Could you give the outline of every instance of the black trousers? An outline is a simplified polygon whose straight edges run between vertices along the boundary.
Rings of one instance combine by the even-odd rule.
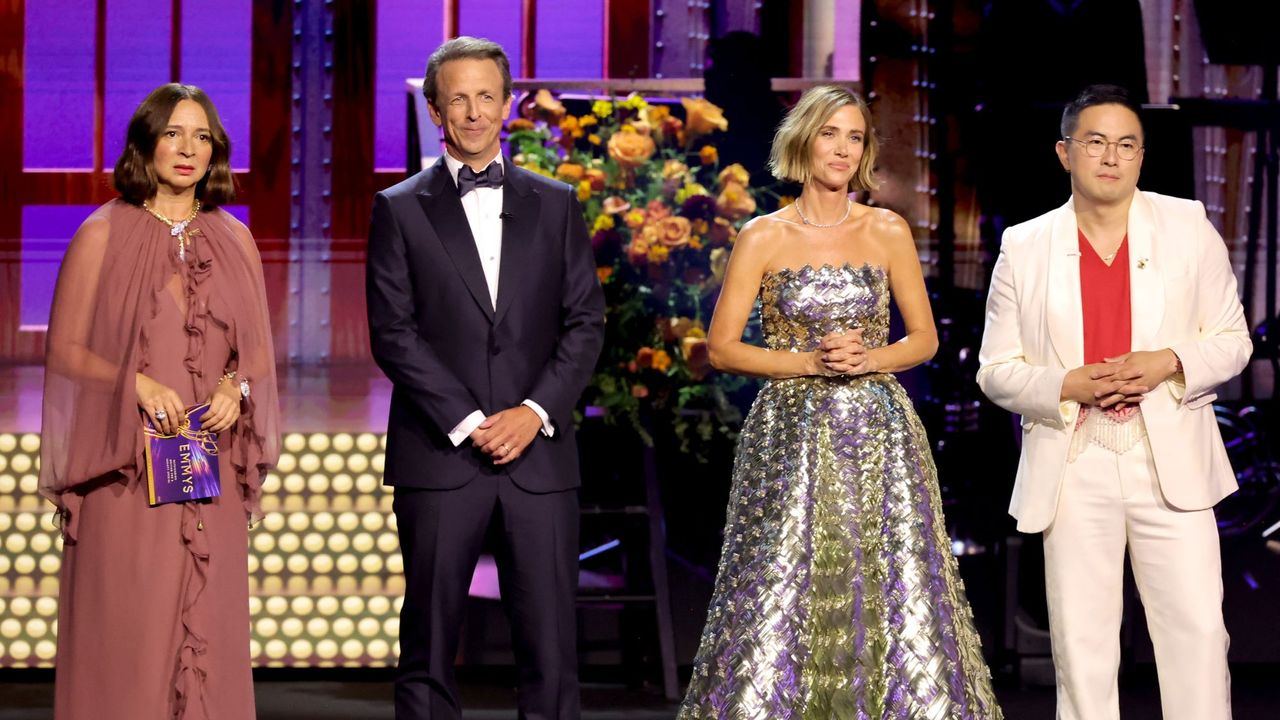
[[[580,710],[577,668],[575,599],[577,590],[579,511],[577,490],[538,494],[523,490],[504,475],[485,473],[456,490],[430,490],[396,487],[393,504],[404,562],[406,589],[400,624],[401,652],[395,686],[395,716],[397,720],[450,720],[463,717],[454,666],[471,581],[486,532],[496,513],[501,525],[501,543],[496,559],[503,605],[511,625],[518,672],[518,710],[521,720],[579,720]]]

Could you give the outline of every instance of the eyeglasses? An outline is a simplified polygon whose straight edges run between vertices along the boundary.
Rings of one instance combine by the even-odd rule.
[[[1103,157],[1111,145],[1115,145],[1118,158],[1128,161],[1134,160],[1145,147],[1132,140],[1127,139],[1109,142],[1097,137],[1086,140],[1081,140],[1065,135],[1064,140],[1074,142],[1084,146],[1086,154],[1091,157]]]

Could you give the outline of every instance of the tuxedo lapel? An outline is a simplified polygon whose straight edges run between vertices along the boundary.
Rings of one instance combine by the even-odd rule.
[[[1063,367],[1074,368],[1083,365],[1083,327],[1080,272],[1080,255],[1078,231],[1073,203],[1069,202],[1057,210],[1050,232],[1050,250],[1046,314],[1050,340]]]
[[[516,297],[520,295],[523,281],[529,271],[531,255],[535,250],[533,244],[540,219],[540,197],[523,175],[525,171],[517,167],[509,159],[503,159],[507,169],[503,187],[503,197],[501,253],[496,309],[494,316],[495,325],[500,323]]]
[[[1131,350],[1154,350],[1155,339],[1163,318],[1165,303],[1165,294],[1162,279],[1162,273],[1166,264],[1154,251],[1156,222],[1150,201],[1140,192],[1135,192],[1128,219],[1129,262],[1131,301]]]
[[[429,225],[442,244],[473,298],[488,318],[492,321],[494,314],[483,269],[472,233],[454,183],[442,157],[429,171],[417,196]]]

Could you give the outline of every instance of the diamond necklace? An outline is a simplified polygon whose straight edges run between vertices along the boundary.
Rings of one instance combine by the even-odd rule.
[[[177,239],[179,259],[185,263],[185,248],[191,244],[190,236],[187,232],[187,228],[200,212],[201,203],[197,198],[190,213],[185,219],[178,221],[170,219],[152,207],[145,200],[142,207],[153,216],[170,227],[170,235]]]
[[[846,211],[840,220],[835,223],[829,224],[821,224],[813,222],[807,219],[801,209],[798,198],[794,204],[798,213],[804,224],[820,228],[828,228],[837,226],[843,223],[849,215],[853,202],[847,199]]]

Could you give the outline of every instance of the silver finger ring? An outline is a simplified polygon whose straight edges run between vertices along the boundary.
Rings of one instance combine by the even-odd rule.
[[[160,421],[166,420],[167,416],[166,411],[162,410],[157,410],[154,414],[155,418]]]

